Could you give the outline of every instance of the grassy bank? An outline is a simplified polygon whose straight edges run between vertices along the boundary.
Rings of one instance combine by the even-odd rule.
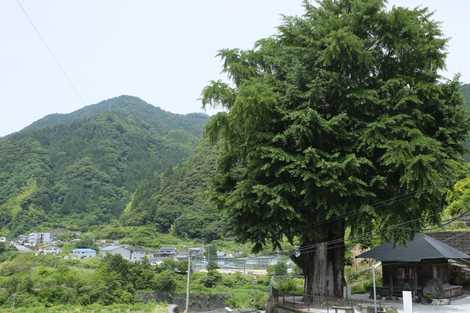
[[[110,306],[96,305],[83,306],[71,305],[63,305],[48,307],[25,307],[13,309],[10,307],[0,307],[0,312],[7,313],[167,313],[167,308],[166,304],[135,304],[131,305],[125,304],[115,304]]]

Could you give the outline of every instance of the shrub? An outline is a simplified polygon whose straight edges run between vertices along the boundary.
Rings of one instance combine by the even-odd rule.
[[[159,291],[173,293],[176,291],[176,285],[177,287],[176,281],[174,277],[174,273],[173,273],[169,271],[163,271],[163,272],[156,274],[153,283],[153,288],[157,291]]]
[[[209,270],[204,280],[203,281],[203,285],[208,288],[214,288],[218,283],[222,281],[222,275],[216,270]]]
[[[288,272],[287,265],[285,262],[279,262],[274,265],[268,267],[268,271],[267,269],[269,275],[278,276],[283,276],[287,275]]]

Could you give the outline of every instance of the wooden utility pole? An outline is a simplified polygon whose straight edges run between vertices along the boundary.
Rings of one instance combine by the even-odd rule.
[[[187,277],[186,296],[186,300],[185,313],[189,313],[189,305],[190,287],[190,283],[191,265],[191,251],[192,250],[188,249],[188,260]]]

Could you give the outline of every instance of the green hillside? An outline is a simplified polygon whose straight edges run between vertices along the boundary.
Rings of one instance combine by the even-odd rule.
[[[209,144],[206,140],[202,140],[191,158],[182,164],[167,171],[158,177],[145,182],[138,189],[122,218],[123,222],[129,225],[138,225],[155,224],[159,232],[168,233],[173,229],[177,236],[208,241],[217,239],[222,235],[223,222],[220,213],[209,200],[208,188],[210,179],[215,171],[217,153],[215,148]]]
[[[470,84],[466,84],[462,86],[462,92],[464,96],[465,102],[468,107],[470,107]]]
[[[136,188],[145,179],[156,176],[179,163],[190,156],[201,135],[208,118],[205,114],[178,115],[167,112],[151,105],[136,97],[120,96],[84,108],[69,114],[56,114],[48,116],[36,122],[19,132],[0,139],[0,226],[4,231],[11,230],[18,233],[40,224],[59,226],[63,224],[82,226],[105,223],[120,215]]]

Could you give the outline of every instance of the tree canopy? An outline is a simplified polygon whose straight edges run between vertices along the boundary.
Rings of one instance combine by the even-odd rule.
[[[459,80],[446,80],[438,75],[445,65],[447,39],[426,8],[409,9],[400,7],[386,8],[384,0],[325,0],[313,5],[306,1],[304,15],[297,17],[286,17],[275,35],[260,39],[251,50],[230,49],[220,50],[224,71],[231,82],[213,81],[203,91],[203,106],[222,106],[224,111],[217,114],[209,123],[206,129],[212,140],[222,142],[223,149],[214,183],[214,199],[221,208],[227,209],[231,224],[240,239],[252,241],[258,249],[270,241],[278,245],[285,236],[290,239],[299,238],[303,243],[324,241],[340,238],[344,235],[344,226],[350,227],[352,235],[361,238],[377,226],[384,239],[399,240],[408,237],[424,225],[438,220],[446,191],[452,181],[454,165],[462,161],[463,146],[470,124],[464,109]],[[400,229],[387,227],[398,223],[404,223]]]

